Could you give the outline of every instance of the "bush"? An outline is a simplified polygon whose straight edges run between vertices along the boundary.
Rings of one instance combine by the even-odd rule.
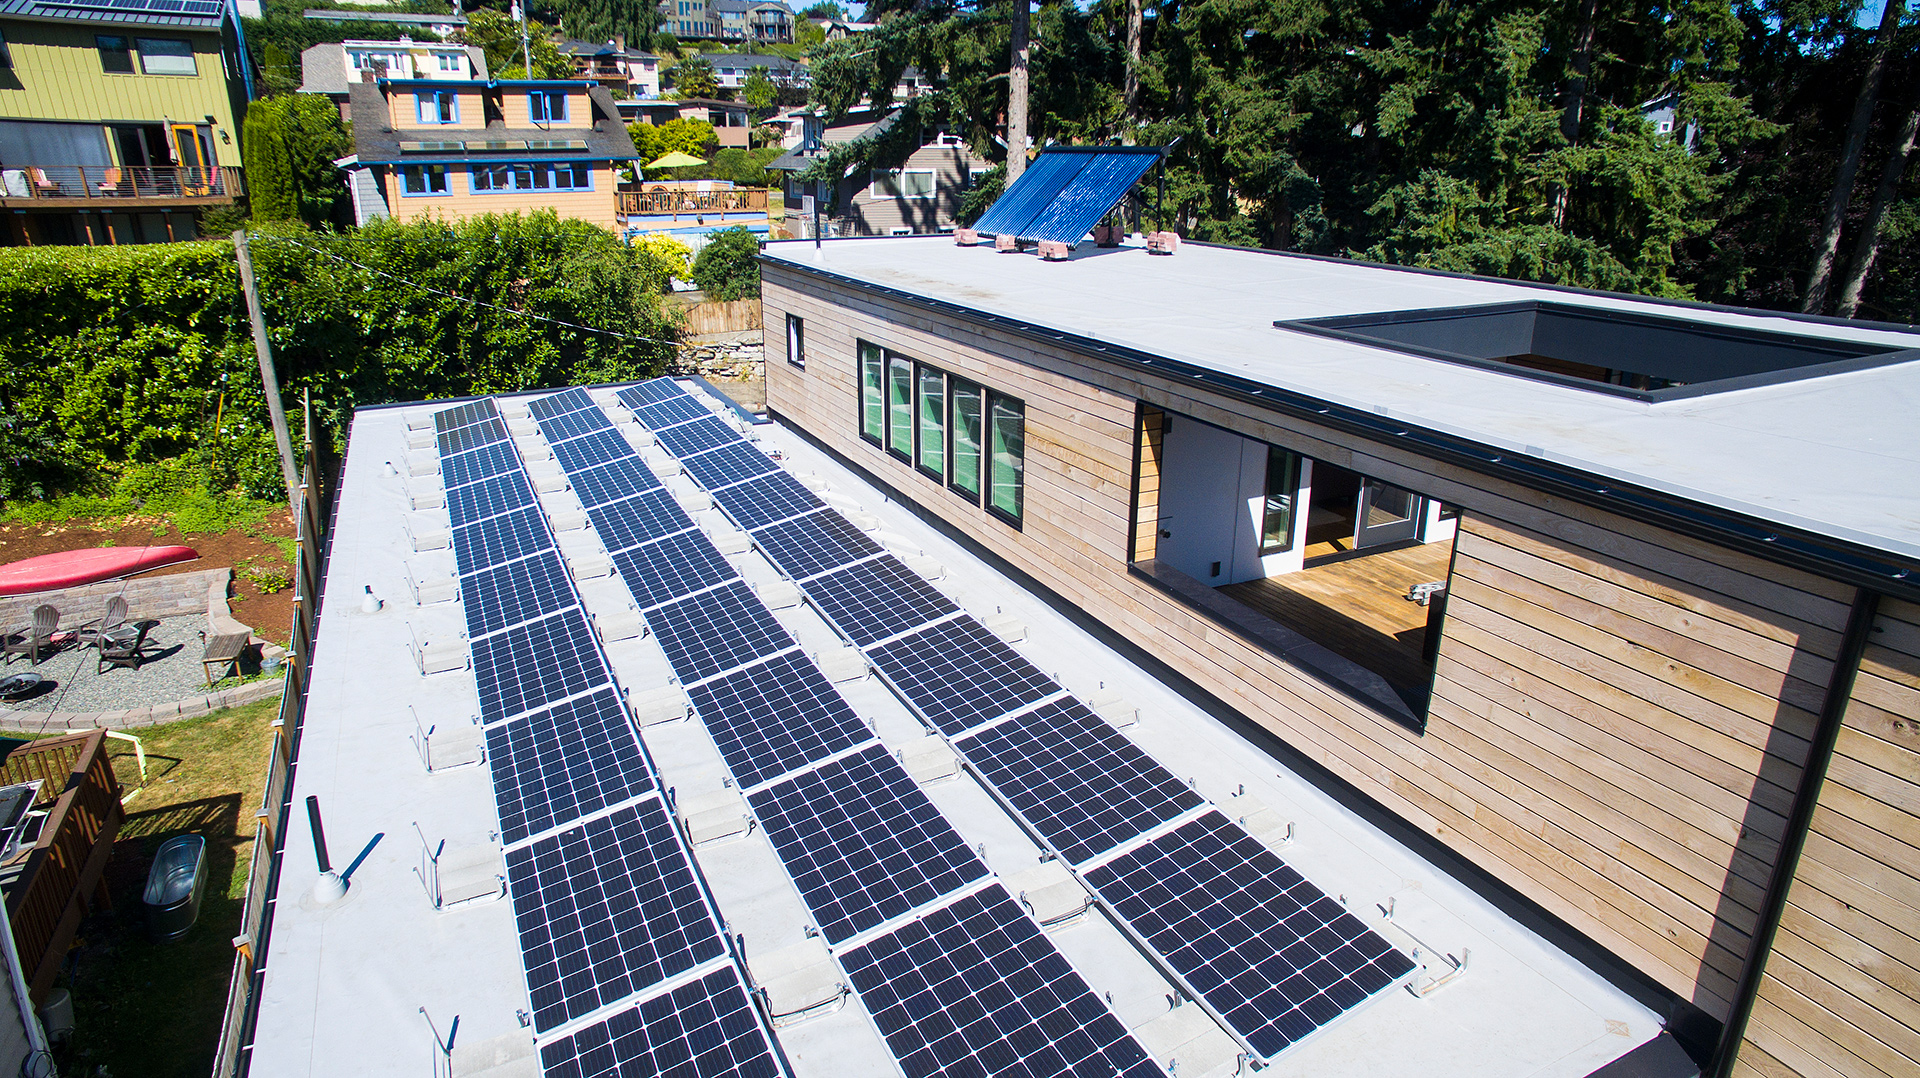
[[[678,240],[664,234],[648,234],[640,237],[633,244],[651,279],[662,290],[670,288],[671,279],[688,280],[691,255],[690,249]]]
[[[760,296],[760,277],[758,261],[759,239],[746,227],[733,227],[714,232],[695,258],[692,269],[693,281],[712,300],[731,300]]]

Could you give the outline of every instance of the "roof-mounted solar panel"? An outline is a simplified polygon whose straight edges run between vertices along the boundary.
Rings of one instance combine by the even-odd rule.
[[[973,226],[981,234],[1012,237],[1029,242],[1049,240],[1071,243],[1080,239],[1111,209],[1164,153],[1159,147],[1100,146],[1096,147],[1053,147],[1043,152]]]

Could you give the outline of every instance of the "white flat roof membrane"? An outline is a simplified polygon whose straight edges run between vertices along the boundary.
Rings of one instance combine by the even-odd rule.
[[[1164,357],[1637,486],[1911,558],[1920,558],[1920,507],[1910,483],[1920,471],[1920,440],[1910,436],[1912,417],[1920,413],[1920,361],[1658,403],[1648,403],[1273,326],[1283,320],[1535,300],[1902,349],[1920,347],[1920,333],[1830,325],[1761,312],[1737,312],[1237,249],[1184,244],[1172,257],[1150,256],[1142,248],[1080,249],[1065,263],[956,245],[947,236],[905,239],[777,242],[765,247],[769,258]]]
[[[253,1056],[253,1074],[303,1076],[425,1068],[436,1051],[424,1007],[443,1038],[458,1015],[457,1046],[531,1033],[517,1017],[530,1006],[510,898],[436,912],[420,877],[426,844],[447,841],[449,852],[491,844],[498,824],[486,766],[427,774],[411,739],[416,726],[465,722],[479,707],[470,669],[422,677],[408,652],[412,636],[457,636],[463,625],[459,602],[414,606],[406,578],[453,570],[451,550],[412,552],[404,529],[410,494],[438,481],[406,478],[407,418],[448,407],[442,404],[357,412],[341,477],[323,609]],[[1277,1059],[1273,1075],[1364,1076],[1415,1071],[1441,1078],[1579,1078],[1657,1035],[1660,1017],[1293,773],[784,428],[758,427],[762,448],[779,449],[789,470],[824,478],[830,503],[875,514],[890,547],[935,558],[948,572],[933,584],[975,615],[1010,612],[1030,628],[1017,649],[1084,699],[1104,684],[1141,713],[1125,734],[1233,817],[1268,808],[1296,826],[1284,860],[1406,951],[1417,945],[1382,922],[1381,907],[1423,944],[1430,977],[1452,968],[1445,955],[1468,959],[1460,977],[1425,998],[1395,989]],[[695,850],[695,859],[748,960],[801,942],[809,915],[763,832]],[[1099,914],[1048,936],[1130,1031],[1166,1016],[1174,988],[1110,921]],[[839,1078],[900,1073],[857,995],[839,1012],[776,1032],[796,1078]],[[929,798],[1002,879],[1037,865],[1042,851],[983,788],[966,775],[925,787]],[[688,722],[645,727],[641,734],[666,783],[685,797],[721,788],[724,763],[700,724]],[[892,750],[925,735],[918,721],[877,677],[835,686]],[[300,802],[320,796],[334,867],[344,869],[379,835],[353,873],[348,898],[326,907],[309,897],[317,872]],[[605,645],[619,684],[635,694],[667,683],[670,670],[658,643],[649,636]],[[1181,1078],[1235,1073],[1231,1042],[1217,1029],[1176,1054]],[[705,528],[729,528],[656,445],[641,454]],[[808,653],[836,651],[841,639],[806,605],[774,612]],[[630,603],[617,577],[580,582],[587,609],[604,616]],[[729,558],[749,583],[765,588],[780,577],[757,551]],[[562,552],[577,556],[597,549],[592,530],[558,532]],[[570,491],[542,496],[549,512],[579,508]],[[366,586],[385,602],[379,613],[359,612]],[[1185,1017],[1211,1025],[1192,1003]]]

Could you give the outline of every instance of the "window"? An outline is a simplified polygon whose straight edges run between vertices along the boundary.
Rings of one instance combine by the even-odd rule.
[[[104,73],[133,73],[134,69],[131,48],[127,38],[118,36],[96,35],[96,45]]]
[[[445,72],[460,72],[464,70],[461,55],[453,53],[436,53],[438,70]]]
[[[1024,407],[1021,402],[995,394],[990,397],[990,473],[987,509],[1016,522],[1021,519],[1024,489]]]
[[[185,40],[138,38],[136,43],[141,59],[142,71],[147,74],[174,75],[196,75],[197,71],[191,43]]]
[[[420,195],[442,195],[448,193],[448,183],[446,166],[441,165],[413,165],[401,167],[404,194],[409,196]]]
[[[529,95],[529,104],[531,119],[533,123],[564,123],[567,119],[567,95],[563,92],[534,92]]]
[[[1269,446],[1265,486],[1265,495],[1260,552],[1263,556],[1283,552],[1292,548],[1294,529],[1294,502],[1299,487],[1300,459],[1298,455],[1276,446]]]
[[[786,317],[787,337],[787,362],[797,369],[805,370],[804,337],[804,320],[790,313]]]
[[[950,381],[950,427],[951,431],[949,488],[977,502],[981,492],[981,482],[983,395],[980,386],[956,378]]]
[[[883,363],[883,350],[876,345],[862,341],[857,345],[861,370],[861,430],[863,437],[877,445],[881,443],[884,428]]]
[[[913,392],[913,362],[906,357],[888,353],[888,450],[904,461],[911,461],[914,441],[911,408]]]
[[[945,375],[936,369],[921,364],[917,369],[916,387],[919,449],[917,464],[922,471],[938,481],[943,481],[945,476]]]
[[[458,105],[457,94],[450,92],[424,92],[415,94],[418,122],[425,124],[450,124],[458,121]]]
[[[935,189],[933,170],[872,170],[869,196],[875,199],[922,199],[932,197]]]
[[[586,162],[561,162],[557,163],[522,163],[470,166],[471,189],[476,192],[539,191],[592,191],[592,165]]]

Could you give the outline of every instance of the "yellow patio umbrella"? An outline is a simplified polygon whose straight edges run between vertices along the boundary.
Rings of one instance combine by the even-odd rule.
[[[680,151],[673,151],[647,164],[645,168],[669,168],[693,166],[704,164],[705,160]]]

